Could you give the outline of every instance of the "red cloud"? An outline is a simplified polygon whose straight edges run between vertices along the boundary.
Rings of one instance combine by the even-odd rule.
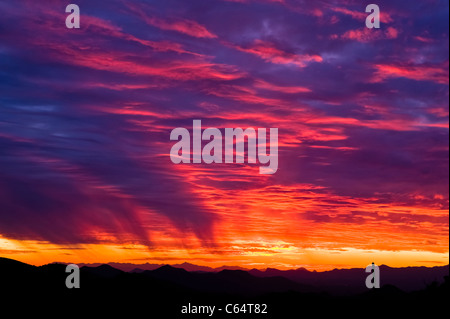
[[[224,1],[232,2],[245,3],[249,3],[253,1],[251,0],[226,0]],[[263,0],[266,2],[278,3],[282,4],[286,4],[285,0]]]
[[[352,17],[353,19],[358,20],[365,21],[369,14],[361,11],[356,11],[340,7],[330,9],[332,10]],[[382,10],[380,13],[380,16],[381,22],[385,23],[389,23],[393,22],[393,20],[391,16],[387,13]]]
[[[306,93],[311,92],[311,90],[307,88],[303,87],[289,87],[279,86],[263,81],[260,80],[255,83],[255,87],[266,90],[283,93],[290,94]]]
[[[201,60],[174,60],[162,65],[159,63],[143,63],[133,56],[129,56],[121,52],[84,51],[71,48],[64,45],[54,43],[52,44],[37,41],[35,44],[44,47],[51,47],[53,51],[52,59],[63,61],[69,64],[82,66],[93,69],[140,76],[156,76],[180,81],[199,80],[222,80],[226,81],[238,79],[244,76],[236,67],[224,64],[219,64]]]
[[[323,58],[319,55],[302,54],[300,55],[292,53],[286,52],[276,47],[277,46],[273,43],[261,40],[255,40],[253,44],[246,48],[238,46],[235,46],[235,48],[241,51],[256,55],[266,61],[277,64],[291,64],[295,65],[299,67],[304,67],[308,64],[312,62],[323,62]]]
[[[373,29],[369,29],[365,27],[361,29],[350,30],[345,33],[341,36],[342,39],[353,40],[365,43],[377,40],[388,39],[395,39],[399,36],[399,32],[395,27],[390,27],[384,32],[380,30]],[[335,39],[338,37],[334,35],[330,38]]]
[[[286,102],[282,100],[274,98],[266,97],[262,96],[252,89],[244,86],[230,85],[216,85],[213,87],[204,90],[208,93],[208,94],[241,102],[245,103],[254,104],[262,104],[272,106],[281,106],[286,104]]]
[[[364,20],[367,18],[367,14],[364,12],[354,11],[341,7],[337,7],[335,8],[331,8],[331,10],[350,16],[355,19],[360,20]]]
[[[449,75],[448,71],[449,63],[448,61],[442,64],[429,64],[419,65],[408,63],[403,64],[399,65],[387,64],[375,64],[376,73],[373,82],[382,82],[390,78],[401,78],[401,77],[419,81],[428,81],[435,82],[441,84],[449,84]]]
[[[193,37],[202,38],[217,38],[217,36],[209,31],[205,27],[194,21],[185,19],[179,20],[174,20],[170,21],[152,17],[153,18],[146,18],[146,22],[160,29],[165,30],[176,31]]]
[[[150,9],[146,6],[142,7],[131,3],[126,3],[126,6],[148,24],[163,30],[175,31],[184,34],[194,37],[199,38],[217,38],[217,36],[209,31],[208,31],[206,27],[202,25],[195,21],[187,19],[177,19],[171,18],[163,19],[155,17],[150,17],[143,12]]]

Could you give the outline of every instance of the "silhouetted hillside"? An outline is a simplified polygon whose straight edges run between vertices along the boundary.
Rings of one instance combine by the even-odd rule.
[[[363,269],[335,269],[330,271],[320,272],[311,272],[303,268],[296,270],[283,271],[275,269],[267,269],[266,271],[254,270],[248,272],[257,277],[271,277],[275,276],[284,277],[296,282],[312,286],[330,292],[337,294],[351,294],[360,293],[366,291],[365,280],[367,275]],[[435,267],[430,268],[422,267],[393,268],[383,265],[380,266],[381,280],[381,285],[393,285],[407,292],[424,289],[430,284],[435,281],[441,284],[444,282],[444,277],[449,274],[449,266]]]
[[[259,278],[251,275],[247,272],[238,270],[224,270],[218,273],[207,273],[189,272],[183,269],[176,268],[169,266],[165,266],[153,271],[144,271],[142,274],[148,277],[174,283],[193,290],[211,293],[226,293],[249,296],[260,295],[265,293],[287,291],[312,291],[313,287],[307,287],[303,285],[282,277]]]
[[[219,272],[223,270],[241,270],[248,271],[249,269],[237,266],[223,266],[216,268],[209,267],[205,266],[200,266],[186,262],[181,264],[175,264],[169,265],[175,268],[179,268],[184,269],[190,272]],[[124,263],[118,263],[112,262],[107,264],[117,269],[128,272],[134,271],[135,272],[141,272],[147,270],[154,270],[166,265],[168,264],[156,264],[146,263],[142,264]],[[91,263],[85,264],[83,263],[78,266],[82,267],[84,266],[93,267],[97,267],[103,265],[99,263]]]
[[[3,304],[13,308],[22,313],[41,314],[48,316],[62,307],[66,313],[87,317],[123,316],[127,318],[141,316],[152,318],[207,318],[208,315],[181,315],[182,306],[190,305],[213,305],[222,310],[215,313],[214,318],[257,318],[259,316],[247,314],[232,315],[223,312],[227,304],[268,304],[268,314],[263,318],[298,318],[312,313],[316,317],[342,316],[360,318],[369,313],[374,316],[385,316],[416,317],[420,314],[429,317],[442,308],[449,296],[448,267],[395,269],[383,267],[382,272],[386,277],[393,276],[402,282],[408,278],[413,281],[432,277],[431,273],[441,281],[430,282],[421,290],[408,292],[390,284],[385,284],[381,289],[373,290],[366,289],[360,293],[343,295],[314,285],[332,279],[334,283],[346,281],[355,285],[364,285],[366,275],[363,269],[338,270],[322,273],[315,273],[302,269],[286,272],[271,269],[261,272],[253,270],[249,272],[229,270],[218,272],[189,272],[183,269],[166,266],[138,273],[124,272],[108,265],[81,268],[81,289],[66,289],[65,282],[67,275],[64,264],[52,264],[39,267],[32,266],[9,259],[0,258],[0,288]],[[438,278],[443,271],[447,278]],[[299,282],[301,278],[306,278],[304,282]],[[415,279],[407,276],[417,276]]]
[[[81,268],[83,271],[101,277],[110,278],[115,277],[124,272],[120,270],[113,267],[109,265],[104,264],[96,267],[91,267],[85,266]]]

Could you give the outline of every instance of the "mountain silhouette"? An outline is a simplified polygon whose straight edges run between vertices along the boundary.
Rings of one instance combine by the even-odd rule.
[[[110,265],[84,266],[80,268],[80,289],[69,289],[64,285],[68,275],[65,264],[51,264],[38,267],[0,257],[0,288],[3,303],[17,310],[35,312],[44,308],[46,314],[62,306],[73,315],[88,316],[123,316],[130,317],[146,315],[151,318],[199,318],[199,316],[181,315],[181,307],[185,305],[214,305],[223,309],[228,304],[267,304],[269,313],[264,318],[296,318],[312,314],[318,317],[341,316],[359,318],[368,313],[374,316],[396,315],[403,317],[415,317],[420,314],[430,317],[439,312],[449,297],[449,285],[448,266],[428,268],[424,267],[394,268],[381,266],[381,276],[386,280],[381,289],[360,289],[364,284],[366,275],[363,269],[334,270],[326,272],[311,272],[305,269],[282,271],[274,269],[245,271],[241,270],[224,270],[217,272],[191,271],[166,265],[153,270],[145,270],[141,272],[127,272],[115,268]],[[411,291],[387,282],[396,280],[400,283],[411,281],[408,287],[424,286],[418,290]],[[232,318],[224,312],[214,314],[214,318]],[[253,318],[252,316],[242,314],[231,316],[235,318]],[[343,294],[338,288],[345,290]]]
[[[100,277],[110,278],[115,277],[123,273],[124,272],[120,270],[113,267],[109,265],[104,264],[96,267],[92,267],[84,266],[81,269],[82,271],[87,272]]]
[[[245,295],[250,296],[266,293],[284,291],[312,291],[313,289],[285,278],[281,277],[259,278],[254,276],[247,272],[238,270],[226,270],[216,273],[209,273],[189,272],[183,269],[168,266],[164,266],[156,270],[150,271],[145,271],[140,274],[158,280],[162,280],[183,286],[189,289],[211,293],[228,293],[238,295]]]
[[[177,264],[169,265],[175,268],[181,268],[191,272],[219,272],[223,270],[241,270],[248,271],[249,269],[237,266],[223,266],[215,268],[206,266],[200,266],[186,262],[181,264]],[[142,264],[124,263],[118,263],[112,262],[107,264],[119,270],[130,272],[141,272],[147,270],[154,270],[166,265],[168,264],[158,264],[146,263]],[[85,266],[92,267],[97,267],[103,265],[100,263],[87,263],[89,264],[80,263],[79,266],[81,267]]]
[[[257,277],[270,277],[277,276],[287,278],[295,282],[306,284],[336,294],[351,294],[360,293],[366,291],[365,279],[367,275],[363,269],[337,269],[321,272],[309,271],[303,268],[295,270],[288,270],[284,271],[275,269],[269,269],[262,271],[254,269],[248,272]],[[393,285],[405,291],[410,292],[426,288],[428,284],[436,281],[441,284],[444,282],[444,277],[449,274],[449,266],[434,267],[430,268],[424,267],[416,267],[394,268],[383,265],[380,268],[382,285]]]

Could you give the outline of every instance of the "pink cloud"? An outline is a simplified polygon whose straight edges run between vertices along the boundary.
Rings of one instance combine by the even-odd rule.
[[[365,21],[369,14],[365,12],[361,11],[356,11],[341,7],[336,7],[331,9],[332,11],[344,14],[351,17],[356,20]],[[394,21],[390,14],[389,14],[382,10],[380,13],[380,18],[382,23],[390,23]]]
[[[360,20],[364,20],[367,18],[367,14],[364,12],[354,11],[341,7],[334,7],[336,8],[331,8],[332,11],[344,14],[350,16],[354,19]]]
[[[292,87],[280,86],[276,85],[263,81],[260,80],[256,82],[255,87],[266,90],[283,93],[290,94],[306,93],[311,92],[311,90],[307,88],[303,87]]]
[[[365,27],[354,30],[350,30],[345,33],[341,36],[342,39],[353,40],[365,43],[378,40],[389,39],[395,39],[399,36],[399,32],[396,28],[392,27],[387,28],[385,31],[373,29],[369,29]],[[336,35],[332,35],[331,38],[334,39],[339,38]]]
[[[425,64],[421,65],[408,63],[395,65],[391,64],[377,64],[373,67],[376,69],[375,77],[373,82],[382,82],[390,78],[406,78],[419,81],[429,81],[441,84],[449,84],[449,77],[448,68],[449,64],[448,61],[442,64]]]
[[[238,79],[245,75],[235,67],[223,64],[218,64],[207,61],[199,60],[174,60],[162,65],[155,63],[146,63],[135,61],[135,57],[126,54],[121,52],[101,52],[77,50],[60,44],[53,43],[51,45],[53,52],[52,58],[71,64],[87,67],[93,69],[140,76],[156,76],[181,81],[210,79],[211,80],[221,80],[226,81]],[[39,41],[36,45],[48,47],[49,43]]]
[[[183,19],[179,20],[165,20],[153,17],[151,18],[147,18],[146,21],[147,23],[163,30],[175,31],[181,33],[194,37],[199,38],[217,38],[217,35],[214,34],[207,30],[207,28],[192,20]]]
[[[396,39],[398,37],[399,33],[399,32],[396,28],[392,27],[389,27],[386,32],[387,33],[385,33],[388,39]]]
[[[245,47],[235,46],[235,48],[241,51],[249,53],[255,55],[268,62],[276,64],[292,64],[302,68],[307,66],[309,63],[318,62],[323,62],[323,58],[319,55],[313,54],[298,54],[286,52],[278,48],[277,48],[275,44],[267,41],[259,40],[255,40],[251,46]]]
[[[83,18],[83,28],[78,31],[87,34],[92,34],[111,37],[128,41],[135,42],[159,52],[170,52],[168,51],[179,53],[189,54],[197,56],[202,56],[198,54],[184,50],[181,44],[165,40],[161,41],[155,41],[145,40],[124,32],[121,28],[106,20],[94,16],[84,15]],[[54,22],[65,18],[64,14],[50,11],[46,13],[46,14],[53,18],[47,20],[42,24],[48,32],[52,32],[52,36],[60,37],[60,26]],[[33,28],[33,24],[26,27]]]
[[[177,32],[197,38],[217,38],[217,36],[211,32],[204,26],[193,20],[188,19],[176,18],[167,18],[163,19],[155,17],[151,17],[144,13],[153,9],[148,6],[140,6],[130,3],[126,3],[126,5],[131,11],[137,15],[144,21],[148,24],[163,30],[173,31]]]
[[[251,0],[225,0],[225,1],[229,2],[246,3],[255,2],[257,1]],[[268,2],[284,4],[286,4],[286,1],[284,0],[264,0],[262,1]]]
[[[429,113],[439,117],[448,117],[449,115],[449,108],[447,107],[436,107],[428,110]]]
[[[416,39],[418,41],[425,43],[432,43],[435,41],[432,39],[421,36],[418,36],[413,39]]]

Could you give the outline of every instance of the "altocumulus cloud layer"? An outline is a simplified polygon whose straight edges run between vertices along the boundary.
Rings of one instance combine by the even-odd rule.
[[[158,244],[151,238],[159,217],[170,222],[181,237],[190,233],[206,246],[216,246],[218,233],[235,238],[244,233],[272,239],[281,234],[288,236],[281,239],[309,247],[341,240],[344,246],[384,248],[372,243],[371,225],[390,234],[404,232],[404,238],[392,237],[390,249],[423,247],[432,251],[448,251],[448,149],[448,1],[377,1],[382,9],[382,29],[366,30],[364,7],[360,1],[227,0],[201,1],[81,1],[81,30],[65,29],[65,6],[59,1],[1,1],[0,42],[0,234],[6,238],[44,240],[59,244],[137,242],[151,247]],[[278,173],[271,177],[259,176],[258,166],[224,165],[182,167],[171,164],[169,133],[174,127],[192,127],[192,119],[201,119],[205,127],[279,127],[280,161]],[[331,239],[330,231],[342,232]],[[271,206],[271,211],[257,209]]]

